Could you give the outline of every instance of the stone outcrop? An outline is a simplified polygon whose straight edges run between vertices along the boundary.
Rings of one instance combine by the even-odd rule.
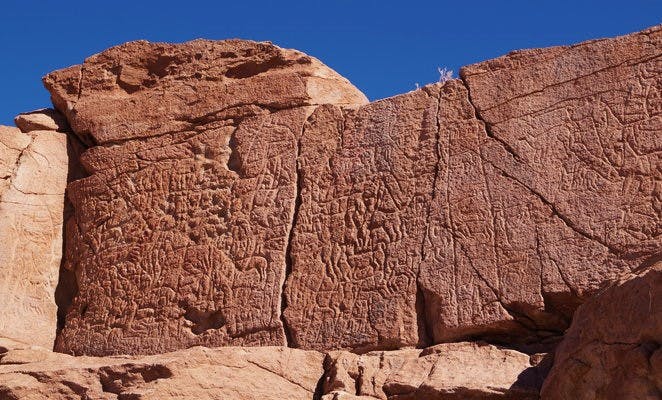
[[[283,347],[226,347],[213,349],[197,347],[165,354],[137,357],[118,356],[112,357],[70,356],[14,341],[0,339],[0,396],[4,399],[40,398],[59,399],[82,398],[107,399],[161,399],[165,398],[228,399],[405,399],[536,399],[546,366],[541,354],[533,356],[485,344],[462,343],[444,344],[430,348],[376,352],[361,355],[340,351],[327,354]]]
[[[560,48],[518,53],[462,69],[463,80],[453,80],[347,111],[329,106],[317,108],[304,128],[299,158],[301,208],[296,218],[291,255],[292,271],[287,283],[285,317],[291,327],[295,345],[305,348],[351,348],[359,351],[394,348],[480,337],[503,342],[539,342],[558,340],[578,305],[660,250],[660,204],[655,181],[660,122],[656,100],[659,78],[650,57],[660,52],[660,29],[653,29],[636,35],[564,48],[564,57],[584,61],[590,68],[573,68],[556,78],[547,65],[534,61],[554,59]],[[537,75],[549,76],[549,100],[544,89],[520,87],[514,96],[525,96],[527,89],[555,107],[525,114],[527,119],[542,114],[545,121],[525,124],[531,132],[503,127],[493,120],[507,111],[483,114],[490,92],[471,89],[475,86],[497,88],[501,81],[534,82]],[[602,83],[611,90],[577,99],[553,85],[566,78],[595,90],[601,73],[611,68],[597,57],[613,47],[628,68],[610,72],[621,77],[618,84]],[[597,141],[612,150],[593,149],[605,157],[619,153],[613,169],[607,160],[582,153],[603,127],[609,133]],[[632,116],[632,125],[600,125],[599,116],[610,116],[610,106]],[[635,102],[616,94],[631,82],[639,82],[650,100]],[[523,116],[530,105],[517,99],[522,110],[509,106],[508,112]],[[583,102],[582,124],[567,114],[581,112],[577,102]],[[552,188],[547,181],[559,186],[557,197],[540,192]],[[517,65],[503,70],[516,76],[502,77],[497,65]],[[532,136],[528,143],[523,137],[512,139],[499,132]],[[608,222],[620,215],[630,222]],[[633,139],[644,151],[632,151]],[[556,128],[550,135],[545,133],[550,125]],[[620,245],[615,237],[626,238]]]
[[[64,200],[69,168],[67,135],[56,131],[38,130],[23,132],[17,128],[0,126],[0,240],[0,271],[2,275],[0,282],[0,336],[19,338],[29,338],[33,343],[52,348],[56,333],[58,311],[55,296],[61,261],[62,251]]]
[[[362,355],[345,352],[332,352],[326,357],[327,373],[324,378],[324,392],[329,399],[352,398],[344,396],[359,396],[371,399],[510,399],[538,399],[540,387],[549,367],[550,358],[543,354],[529,355],[512,350],[499,348],[489,344],[460,342],[437,345],[420,351],[415,349],[373,352]]]
[[[134,41],[87,59],[83,65],[55,72],[44,78],[56,105],[67,115],[76,134],[87,143],[96,143],[80,159],[89,176],[72,183],[69,188],[75,222],[68,225],[66,268],[76,271],[78,290],[56,345],[57,350],[77,354],[159,353],[197,345],[286,345],[286,337],[281,320],[281,293],[287,267],[286,256],[295,205],[297,178],[296,166],[298,142],[311,105],[326,103],[349,105],[366,102],[365,97],[346,81],[318,61],[298,52],[280,49],[270,44],[241,41],[196,41],[181,45],[165,45]]]
[[[323,355],[317,352],[278,347],[261,347],[245,348],[229,347],[213,349],[198,347],[160,355],[131,358],[124,356],[100,358],[94,357],[76,357],[18,343],[4,343],[0,340],[0,351],[5,346],[5,353],[0,355],[0,398],[11,400],[28,398],[35,399],[155,399],[177,398],[257,400],[312,399],[323,371],[322,367]]]
[[[542,396],[544,400],[579,399],[649,399],[658,398],[662,391],[662,261],[652,266],[647,266],[635,277],[609,289],[587,302],[578,309],[572,324],[557,350],[553,367],[543,389]]]
[[[63,132],[71,132],[70,128],[66,119],[61,113],[53,109],[43,109],[21,114],[16,117],[14,121],[17,127],[23,132],[27,132],[43,130]]]
[[[520,51],[462,68],[459,77],[371,103],[351,83],[312,57],[265,42],[200,40],[174,45],[136,41],[112,48],[43,78],[56,108],[18,115],[15,128],[0,127],[0,262],[5,277],[0,283],[0,336],[29,341],[68,355],[2,339],[0,346],[0,397],[165,398],[175,396],[207,398],[441,399],[536,399],[553,354],[570,323],[542,398],[644,398],[660,394],[660,256],[662,252],[662,196],[660,191],[662,122],[662,25],[631,35],[561,47]]]
[[[420,283],[425,296],[427,323],[434,342],[479,336],[511,341],[513,336],[536,341],[562,333],[578,305],[661,249],[660,231],[659,160],[661,112],[659,62],[662,39],[660,27],[628,36],[584,43],[573,46],[528,50],[463,68],[460,73],[467,89],[443,90],[439,115],[441,159],[429,221],[428,247],[424,252]]]
[[[365,97],[338,75],[310,57],[265,43],[196,41],[178,45],[131,42],[87,59],[83,65],[52,73],[44,79],[56,106],[67,116],[76,135],[92,146],[80,159],[89,175],[69,185],[75,221],[68,225],[66,268],[76,272],[78,288],[56,348],[74,354],[157,353],[195,345],[286,345],[307,349],[392,349],[476,338],[506,342],[535,343],[558,340],[578,305],[652,255],[659,246],[659,203],[655,190],[655,128],[659,122],[654,55],[659,51],[660,29],[655,28],[642,33],[569,47],[520,52],[462,69],[462,78],[365,105]],[[617,94],[635,81],[646,96],[638,101]],[[570,85],[582,85],[581,97],[570,97]],[[612,50],[619,56],[612,63],[598,56]],[[491,93],[506,84],[497,102]],[[597,130],[608,132],[594,141]]]

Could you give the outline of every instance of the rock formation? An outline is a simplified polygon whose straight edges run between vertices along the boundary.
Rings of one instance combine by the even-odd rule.
[[[321,353],[281,347],[225,347],[213,349],[197,347],[172,353],[139,358],[117,357],[76,357],[16,343],[0,343],[0,348],[5,344],[5,353],[0,355],[0,399],[44,398],[53,399],[159,399],[170,398],[205,399],[274,399],[310,400],[314,396],[322,372],[322,361],[324,357]]]
[[[545,384],[543,398],[551,400],[572,398],[577,399],[647,399],[658,398],[662,391],[662,261],[639,272],[637,276],[605,291],[578,308],[571,326],[556,353],[554,366]]]
[[[64,196],[69,171],[68,142],[66,134],[47,129],[56,127],[54,120],[49,118],[50,113],[36,113],[29,116],[18,116],[17,121],[23,132],[17,128],[0,126],[0,237],[2,241],[0,248],[0,270],[2,274],[0,285],[0,336],[19,338],[29,337],[32,343],[51,348],[56,335],[57,319],[57,307],[55,296],[62,255]],[[28,122],[28,118],[34,118],[38,123]]]
[[[299,152],[299,206],[297,210],[290,257],[292,272],[287,281],[285,319],[290,328],[294,345],[301,348],[328,349],[348,348],[363,351],[371,349],[389,349],[426,344],[427,338],[419,322],[417,298],[417,278],[436,163],[437,100],[422,89],[408,94],[372,103],[354,110],[347,110],[331,105],[318,107],[309,118],[303,131]]]
[[[0,340],[0,397],[4,399],[41,398],[59,399],[82,398],[107,399],[161,399],[166,398],[227,399],[333,399],[338,398],[389,399],[536,399],[547,366],[540,355],[533,356],[484,344],[459,343],[443,344],[422,351],[413,349],[370,353],[361,356],[343,351],[333,352],[325,357],[322,353],[282,347],[224,347],[213,349],[197,347],[166,354],[138,357],[74,357],[14,341]]]
[[[181,45],[163,45],[140,42],[128,43],[87,59],[84,65],[55,72],[44,78],[56,105],[67,115],[77,136],[93,145],[80,159],[89,176],[72,183],[68,190],[75,212],[75,223],[69,225],[66,268],[76,271],[78,290],[55,348],[59,351],[91,355],[157,353],[198,345],[286,345],[286,339],[281,320],[281,290],[286,271],[286,255],[295,207],[297,177],[296,166],[298,143],[310,107],[322,103],[350,105],[366,102],[365,97],[342,77],[308,56],[266,44],[241,41],[196,41]]]
[[[661,250],[659,154],[662,105],[659,69],[662,34],[659,27],[621,38],[593,41],[573,46],[523,51],[461,69],[461,75],[469,96],[457,90],[458,107],[440,107],[440,147],[442,154],[435,197],[428,222],[430,247],[422,266],[421,285],[425,293],[426,315],[434,342],[487,334],[491,336],[534,335],[542,338],[562,333],[577,305]]]
[[[1,306],[0,335],[51,348],[67,355],[12,342],[0,357],[0,394],[12,398],[49,395],[106,398],[159,398],[178,396],[206,398],[443,399],[536,399],[555,349],[572,320],[543,393],[544,398],[592,398],[660,394],[657,363],[661,326],[653,316],[662,313],[652,294],[660,288],[655,265],[662,253],[662,159],[662,25],[631,35],[568,46],[521,51],[463,68],[458,78],[371,103],[348,81],[312,57],[267,43],[199,40],[175,45],[139,41],[117,46],[43,78],[56,108],[18,115],[15,128],[0,128],[0,239],[0,267],[7,271],[0,292],[9,301]]]
[[[471,343],[461,342],[436,345],[422,351],[414,349],[391,351],[373,352],[362,355],[346,352],[331,352],[327,358],[326,374],[323,381],[324,393],[329,397],[333,396],[354,395],[374,399],[505,399],[509,398],[524,399],[538,399],[540,387],[549,367],[549,357],[544,354],[527,355],[513,350],[503,349],[484,343]]]

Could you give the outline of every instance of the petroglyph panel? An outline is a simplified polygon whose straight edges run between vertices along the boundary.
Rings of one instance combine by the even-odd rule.
[[[281,292],[286,270],[286,254],[295,206],[297,143],[311,105],[323,103],[362,104],[368,101],[353,85],[317,60],[299,52],[279,48],[271,44],[239,40],[217,41],[198,40],[176,45],[139,41],[117,46],[87,59],[83,65],[54,72],[43,79],[57,107],[65,113],[76,134],[92,147],[80,158],[90,176],[72,183],[69,188],[75,218],[67,224],[67,269],[75,272],[78,288],[55,348],[77,354],[157,353],[198,345],[286,345],[281,318]]]
[[[660,27],[625,37],[588,42],[573,46],[523,51],[462,69],[462,79],[435,84],[406,94],[364,105],[365,97],[342,78],[309,56],[263,43],[194,41],[180,46],[131,42],[88,59],[83,65],[55,72],[44,79],[57,107],[64,111],[77,135],[92,146],[80,159],[90,175],[69,185],[75,216],[67,224],[67,268],[76,274],[79,288],[57,344],[59,350],[78,354],[155,353],[196,345],[284,345],[312,349],[349,349],[360,352],[478,338],[521,344],[554,342],[567,327],[576,307],[606,286],[659,257],[662,202],[660,148],[662,127]]]
[[[662,211],[661,185],[662,115],[662,28],[656,27],[642,32],[617,38],[588,42],[572,46],[522,51],[497,59],[463,68],[462,74],[469,87],[472,100],[492,136],[499,140],[513,155],[505,158],[491,151],[487,156],[493,164],[525,185],[554,207],[572,227],[583,235],[608,247],[613,253],[629,258],[649,255],[662,247],[660,215]]]
[[[318,349],[348,348],[363,350],[373,348],[396,348],[421,344],[427,340],[417,321],[417,278],[436,166],[437,101],[434,86],[425,91],[421,90],[370,104],[356,110],[344,110],[331,106],[320,106],[311,116],[304,129],[299,157],[300,203],[296,217],[291,251],[292,271],[286,285],[287,306],[284,316],[290,328],[294,346]]]
[[[517,167],[517,161],[508,147],[498,140],[489,136],[483,123],[476,116],[465,87],[461,81],[450,81],[441,88],[439,116],[440,126],[439,142],[440,162],[430,214],[429,227],[420,277],[426,308],[426,323],[434,342],[449,341],[473,337],[483,337],[506,341],[539,342],[561,334],[568,325],[575,308],[586,298],[630,271],[637,264],[637,260],[620,257],[610,248],[579,231],[552,205],[525,184],[533,179],[533,173]],[[519,178],[509,172],[514,169],[521,174]]]
[[[226,125],[196,132],[181,132],[113,146],[96,146],[83,155],[82,161],[92,176],[71,183],[70,194],[76,214],[74,243],[68,250],[69,268],[77,271],[79,291],[66,318],[65,328],[58,337],[56,349],[76,354],[155,353],[198,345],[284,345],[285,341],[280,315],[281,287],[285,272],[285,254],[296,193],[295,161],[297,141],[307,110],[300,108],[245,119],[236,126]]]

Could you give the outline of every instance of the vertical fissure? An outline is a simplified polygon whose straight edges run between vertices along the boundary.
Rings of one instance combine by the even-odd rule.
[[[300,159],[302,143],[302,138],[304,134],[306,126],[315,109],[312,109],[312,111],[303,123],[299,137],[296,138],[295,169],[295,193],[294,202],[290,227],[287,238],[287,243],[285,251],[285,269],[280,292],[281,299],[280,304],[280,320],[283,328],[285,341],[287,347],[297,347],[287,320],[285,316],[285,311],[288,305],[286,291],[287,281],[292,272],[293,265],[292,250],[294,235],[302,200],[302,187],[303,187],[301,166],[300,165]]]
[[[436,99],[435,123],[436,132],[435,130],[434,146],[436,159],[434,172],[432,182],[432,187],[431,196],[426,215],[426,226],[422,236],[420,251],[420,261],[416,276],[416,283],[417,287],[416,298],[416,308],[418,316],[418,321],[419,347],[426,347],[434,342],[433,331],[428,316],[428,311],[426,303],[425,290],[422,286],[420,275],[423,263],[426,260],[425,247],[429,237],[430,221],[432,206],[437,195],[437,184],[441,167],[440,131],[441,131],[440,111],[441,103],[441,92],[431,93],[428,88],[423,88],[424,92],[429,96]]]
[[[79,291],[78,278],[73,264],[69,264],[70,260],[70,255],[67,250],[69,245],[70,233],[68,230],[72,229],[69,223],[71,219],[80,231],[76,217],[74,206],[68,197],[69,185],[73,182],[89,175],[80,163],[80,156],[88,147],[73,131],[66,132],[67,138],[67,145],[66,145],[68,164],[67,179],[67,183],[63,197],[63,200],[61,257],[57,283],[54,295],[54,299],[57,307],[57,317],[55,337],[55,344],[66,323],[66,316]]]

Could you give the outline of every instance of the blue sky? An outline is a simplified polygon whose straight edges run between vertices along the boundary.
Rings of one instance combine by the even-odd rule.
[[[496,57],[516,49],[576,43],[587,39],[625,34],[662,22],[662,0],[544,1],[390,1],[355,0],[299,1],[206,1],[162,1],[121,0],[107,1],[1,0],[0,12],[0,124],[10,124],[17,113],[50,105],[49,96],[41,84],[41,76],[53,70],[82,62],[85,57],[126,41],[141,39],[156,41],[179,42],[201,37],[210,39],[241,38],[271,41],[283,47],[296,48],[318,58],[349,79],[372,100],[387,97],[414,89],[416,83],[423,84],[438,80],[437,67],[446,67],[457,72],[460,66]]]

